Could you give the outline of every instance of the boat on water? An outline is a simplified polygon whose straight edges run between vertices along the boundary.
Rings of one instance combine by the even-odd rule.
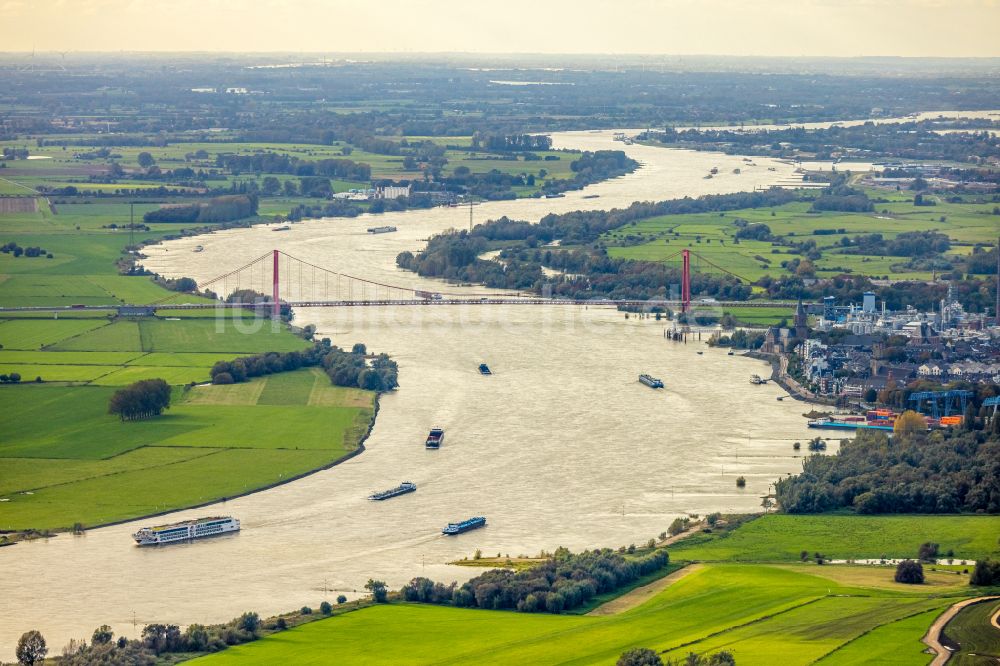
[[[456,535],[474,529],[486,526],[486,517],[478,516],[480,517],[473,517],[457,523],[449,523],[448,526],[442,529],[442,534],[449,535]]]
[[[286,231],[290,230],[290,226],[284,225],[285,226],[281,226],[273,228],[272,231],[278,232],[281,231]]]
[[[639,381],[645,385],[651,388],[664,388],[664,383],[659,379],[651,376],[647,374],[639,374]]]
[[[371,234],[391,233],[398,231],[397,227],[393,226],[379,226],[377,227],[373,227],[367,228],[367,232]]]
[[[733,350],[729,350],[727,354],[728,356],[732,356],[736,354],[735,353]]]
[[[193,250],[193,252],[202,252],[204,249],[202,245],[197,245]]]
[[[593,199],[598,198],[601,196],[597,194],[591,194],[589,195],[585,195],[580,198],[585,199]]]
[[[758,374],[751,374],[749,382],[754,385],[761,385],[765,384],[768,380],[762,379]]]
[[[492,373],[490,369],[486,363],[481,363],[478,367],[479,372],[483,375],[491,375]]]
[[[408,481],[404,481],[399,485],[391,489],[374,493],[368,497],[369,500],[378,501],[385,500],[394,497],[412,492],[414,492],[417,488],[416,484]]]
[[[815,419],[808,422],[808,427],[822,429],[850,429],[855,430],[860,429],[869,430],[894,431],[893,425],[885,425],[851,421],[838,421],[830,419]]]
[[[153,527],[143,527],[132,535],[137,544],[141,546],[156,545],[190,540],[240,531],[240,520],[228,516],[222,517],[206,517]]]
[[[545,194],[544,197],[548,199],[561,198],[565,197],[565,194],[561,193],[551,193],[549,194]]]
[[[432,428],[425,442],[425,448],[430,449],[438,449],[443,442],[444,430],[440,428]]]
[[[703,355],[705,353],[702,351],[697,351],[696,353],[699,355]]]

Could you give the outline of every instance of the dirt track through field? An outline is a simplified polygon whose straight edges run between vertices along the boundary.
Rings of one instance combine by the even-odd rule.
[[[921,641],[930,647],[936,655],[929,666],[944,666],[953,654],[940,643],[941,633],[950,620],[964,608],[973,604],[1000,598],[1000,596],[985,596],[961,601],[951,606],[935,620]],[[996,613],[991,620],[996,625],[997,619]]]
[[[692,564],[648,584],[637,588],[600,606],[586,615],[599,616],[615,615],[637,607],[677,581],[703,568],[703,564]]]

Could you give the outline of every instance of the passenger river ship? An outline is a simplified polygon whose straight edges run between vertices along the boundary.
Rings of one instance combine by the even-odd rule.
[[[207,517],[154,527],[145,527],[140,529],[132,535],[138,545],[142,546],[163,544],[190,540],[233,532],[240,531],[240,520],[228,516],[224,517]]]

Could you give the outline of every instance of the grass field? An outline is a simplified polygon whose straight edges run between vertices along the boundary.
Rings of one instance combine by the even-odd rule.
[[[175,390],[173,404],[164,415],[150,420],[124,423],[107,413],[107,402],[114,388],[98,386],[69,387],[41,385],[7,386],[0,389],[0,407],[5,435],[0,444],[0,530],[54,529],[71,527],[76,522],[93,525],[189,506],[250,491],[326,465],[354,449],[373,415],[373,393],[332,386],[320,370],[304,369],[229,386],[204,386]],[[242,400],[230,399],[239,392]],[[185,370],[161,367],[156,370]]]
[[[931,272],[905,269],[906,257],[843,255],[839,245],[844,236],[879,233],[888,238],[909,231],[937,230],[949,236],[954,244],[952,255],[968,254],[976,243],[995,245],[1000,218],[992,214],[993,204],[943,202],[934,207],[915,207],[910,200],[875,205],[878,211],[869,213],[807,212],[810,204],[797,202],[772,208],[744,209],[729,212],[656,216],[609,232],[603,238],[610,256],[649,261],[662,261],[686,248],[701,256],[692,258],[692,271],[716,274],[720,272],[713,263],[752,282],[768,274],[775,277],[789,273],[780,263],[800,256],[787,247],[778,247],[769,242],[735,238],[737,220],[767,224],[774,236],[797,242],[813,240],[822,252],[822,257],[815,262],[818,277],[847,273],[898,279],[931,279]],[[817,235],[816,230],[837,232]],[[872,196],[885,196],[884,191]]]
[[[618,615],[600,616],[534,615],[396,603],[371,607],[327,620],[318,621],[195,661],[200,664],[316,664],[338,662],[356,664],[613,664],[621,652],[631,647],[648,647],[677,660],[687,654],[731,650],[739,665],[808,664],[825,658],[826,663],[851,663],[850,655],[879,636],[892,637],[894,649],[878,648],[892,655],[893,663],[926,664],[918,640],[937,611],[951,604],[964,590],[889,589],[879,581],[867,586],[847,586],[811,574],[818,567],[805,565],[790,569],[758,565],[710,564],[679,580],[642,605]]]
[[[918,547],[925,541],[939,542],[941,554],[953,549],[958,559],[977,559],[1000,556],[1000,545],[997,540],[1000,530],[1000,516],[904,515],[885,516],[772,514],[758,518],[730,532],[694,536],[677,543],[671,550],[672,556],[679,559],[709,561],[798,562],[802,550],[822,553],[827,559],[855,559],[916,557]]]
[[[125,385],[140,379],[161,378],[172,384],[208,381],[210,367],[216,362],[244,354],[301,349],[307,344],[281,327],[274,327],[265,320],[222,318],[197,318],[133,320],[114,320],[98,317],[88,319],[0,319],[0,374],[18,372],[26,382],[41,377],[44,382],[92,383],[109,386]]]

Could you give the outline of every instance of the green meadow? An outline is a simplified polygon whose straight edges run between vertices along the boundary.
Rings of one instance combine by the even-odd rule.
[[[0,444],[0,530],[63,529],[78,523],[91,526],[184,507],[241,494],[325,466],[355,449],[373,417],[374,393],[332,386],[325,374],[316,369],[303,369],[228,386],[207,385],[175,389],[171,408],[158,418],[124,423],[107,413],[107,403],[115,387],[29,385],[0,387],[0,411],[3,415],[5,437]],[[138,374],[124,378],[131,381],[142,376]]]
[[[194,661],[200,664],[348,663],[357,664],[613,664],[621,652],[632,647],[649,647],[669,658],[682,659],[690,652],[703,653],[729,649],[740,665],[856,663],[852,658],[879,636],[893,640],[892,649],[876,644],[877,653],[891,654],[891,663],[924,664],[929,660],[919,640],[936,614],[967,592],[960,581],[906,589],[891,585],[892,569],[874,568],[862,583],[843,584],[822,575],[822,567],[807,564],[786,568],[762,565],[708,564],[677,580],[643,604],[616,615],[594,616],[551,615],[475,610],[402,603],[375,606],[301,626]]]
[[[726,562],[797,562],[803,549],[812,555],[818,551],[828,559],[916,558],[918,547],[926,541],[938,542],[942,555],[951,549],[957,559],[1000,558],[1000,516],[950,515],[805,515],[771,514],[747,522],[734,530],[695,535],[681,541],[671,548],[671,554],[675,559]]]
[[[906,258],[843,254],[839,245],[844,236],[879,233],[888,239],[904,232],[936,230],[949,236],[953,243],[952,255],[968,254],[975,244],[995,245],[1000,219],[992,213],[995,203],[939,203],[934,206],[915,206],[901,195],[871,192],[873,197],[893,198],[892,202],[876,204],[876,211],[868,213],[808,212],[809,203],[799,202],[769,208],[743,209],[721,213],[706,213],[657,216],[607,232],[602,238],[610,256],[649,261],[665,261],[683,249],[690,249],[699,256],[692,257],[692,271],[719,274],[718,265],[752,282],[766,275],[777,277],[788,273],[780,264],[800,256],[789,248],[775,246],[769,242],[735,238],[738,220],[767,224],[774,236],[795,242],[815,241],[823,256],[815,262],[818,278],[848,273],[896,279],[931,279],[932,273],[905,269]]]

